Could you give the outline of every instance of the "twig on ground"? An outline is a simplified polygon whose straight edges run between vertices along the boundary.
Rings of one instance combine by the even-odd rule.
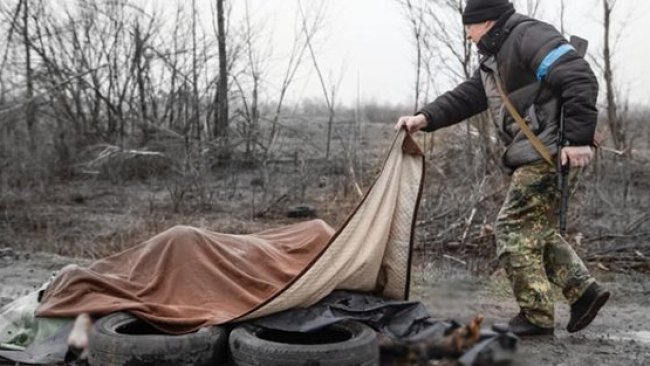
[[[444,253],[443,258],[444,258],[455,262],[460,264],[464,266],[467,266],[467,262],[464,261],[455,257],[445,254]]]
[[[639,238],[643,237],[650,236],[650,232],[640,233],[631,235],[617,234],[608,234],[592,238],[589,238],[584,241],[587,243],[596,242],[604,240],[619,239],[628,239]],[[620,248],[614,248],[610,251],[618,251]],[[638,243],[631,247],[634,248],[638,246]],[[624,247],[619,247],[622,248]]]
[[[474,207],[471,212],[470,216],[469,217],[466,221],[466,227],[461,238],[461,244],[465,244],[466,239],[469,231],[472,225],[475,215],[477,211],[476,207]]]

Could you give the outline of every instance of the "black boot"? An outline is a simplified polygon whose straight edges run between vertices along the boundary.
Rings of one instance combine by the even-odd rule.
[[[596,283],[592,283],[584,293],[575,303],[571,305],[571,315],[570,320],[567,326],[567,331],[571,333],[577,332],[588,326],[596,316],[601,307],[606,303],[610,296],[609,292]]]
[[[511,332],[519,336],[529,336],[554,335],[554,328],[546,328],[538,326],[530,322],[521,311],[520,313],[509,321],[508,324],[494,324],[492,328],[494,331],[502,333]]]

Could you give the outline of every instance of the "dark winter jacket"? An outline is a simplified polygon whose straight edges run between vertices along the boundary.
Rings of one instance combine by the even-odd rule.
[[[551,154],[556,154],[558,149],[557,135],[561,102],[565,110],[565,144],[578,146],[591,145],[597,121],[596,103],[598,90],[597,81],[588,63],[576,52],[552,25],[518,14],[504,16],[479,42],[479,49],[483,55],[478,69],[471,78],[424,107],[419,113],[424,114],[428,122],[425,131],[431,131],[460,122],[489,108],[501,138],[507,146],[503,158],[504,164],[512,169],[541,159],[502,104],[501,98],[495,83],[495,76],[500,76],[508,96],[534,132],[548,148]]]

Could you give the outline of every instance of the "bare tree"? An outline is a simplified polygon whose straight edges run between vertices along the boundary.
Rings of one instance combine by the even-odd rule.
[[[566,35],[565,22],[565,17],[566,7],[565,0],[560,0],[560,10],[559,8],[560,14],[560,31],[562,35]]]
[[[248,128],[246,140],[246,153],[251,155],[253,146],[256,142],[259,126],[260,115],[259,106],[259,99],[261,76],[264,59],[257,51],[254,45],[254,40],[258,35],[253,29],[251,22],[251,14],[248,0],[245,0],[245,18],[244,41],[246,45],[246,55],[248,62],[248,69],[252,82],[251,95],[248,114]]]
[[[334,120],[336,113],[336,109],[335,109],[337,85],[338,84],[332,83],[329,87],[320,68],[317,56],[313,46],[312,35],[310,35],[305,14],[302,5],[299,0],[298,4],[301,16],[302,29],[306,37],[306,42],[315,71],[321,87],[328,111],[328,130],[326,146],[326,160],[330,158],[331,142]],[[324,8],[324,2],[320,2],[320,9]],[[323,13],[319,9],[318,14]]]
[[[197,15],[196,0],[192,0],[192,50],[191,54],[192,64],[191,71],[192,79],[191,83],[192,87],[192,115],[193,125],[195,126],[196,140],[199,144],[199,150],[201,150],[201,142],[202,130],[200,122],[200,111],[199,80],[198,52],[197,31],[198,24]]]
[[[291,51],[287,60],[286,67],[275,108],[275,112],[272,118],[272,124],[269,142],[265,155],[265,160],[268,160],[270,153],[278,140],[279,132],[278,126],[288,89],[293,82],[300,67],[301,67],[304,56],[312,38],[318,33],[322,26],[324,13],[320,7],[319,9],[311,19],[300,18],[297,29],[294,30],[294,38]],[[302,14],[299,8],[296,14]]]
[[[622,121],[618,116],[617,105],[614,83],[614,76],[612,62],[613,56],[611,39],[612,27],[612,14],[616,6],[616,0],[602,0],[603,10],[603,20],[604,42],[602,58],[603,58],[603,76],[605,81],[607,110],[607,119],[608,123],[615,147],[621,150],[625,148],[625,133]]]
[[[424,20],[425,8],[421,3],[415,4],[413,0],[397,0],[404,10],[405,14],[410,26],[416,53],[416,59],[415,64],[416,68],[415,72],[416,74],[414,88],[414,113],[418,111],[420,107],[420,99],[421,97],[423,64],[428,62],[430,60],[424,60],[423,52],[425,51],[425,47]]]
[[[6,99],[7,87],[4,77],[5,73],[7,70],[7,66],[12,47],[12,41],[14,33],[19,33],[18,23],[20,18],[22,5],[22,1],[18,1],[15,10],[11,11],[8,9],[0,9],[2,11],[6,13],[6,17],[9,21],[9,27],[6,40],[5,48],[0,65],[0,104],[4,104]]]
[[[332,134],[335,133],[334,126],[336,116],[337,102],[337,93],[343,78],[343,73],[341,70],[338,80],[330,75],[328,84],[321,69],[320,64],[313,45],[313,34],[310,34],[304,9],[300,0],[298,0],[298,4],[300,11],[302,25],[302,29],[305,35],[306,43],[323,95],[328,113],[328,124],[325,160],[331,159],[331,150]],[[362,191],[357,179],[353,155],[350,151],[350,147],[345,145],[344,139],[337,133],[339,139],[342,143],[343,152],[345,156],[350,181],[356,192],[361,197]],[[325,2],[321,1],[316,9],[317,17],[324,13]]]
[[[103,157],[113,156],[137,149],[156,150],[170,157],[174,179],[167,185],[176,210],[184,206],[175,200],[198,194],[186,195],[188,189],[196,190],[214,162],[244,151],[251,153],[252,161],[272,173],[272,163],[281,151],[283,134],[291,129],[282,121],[287,115],[284,107],[290,86],[294,83],[308,51],[315,57],[316,50],[307,46],[321,27],[324,17],[323,3],[316,9],[310,4],[310,14],[296,24],[294,43],[289,55],[281,60],[284,75],[277,86],[270,83],[269,65],[276,60],[270,56],[268,32],[262,31],[265,18],[252,19],[253,7],[243,16],[231,22],[233,5],[225,0],[211,1],[212,18],[200,14],[200,1],[178,2],[164,10],[172,13],[171,21],[163,21],[150,5],[132,0],[109,2],[98,0],[79,0],[60,4],[41,0],[9,0],[0,5],[0,18],[7,31],[0,42],[2,98],[9,96],[21,117],[14,125],[17,136],[33,135],[39,153],[48,154],[51,145],[57,155],[51,159],[76,170],[79,157],[97,153]],[[338,85],[328,86],[329,108],[334,125]],[[27,113],[35,110],[26,107],[29,101],[39,108],[40,123],[25,123]],[[16,157],[23,153],[3,144],[3,150]],[[210,35],[203,27],[211,21]],[[12,135],[3,136],[3,141],[11,141]]]
[[[25,118],[27,123],[27,127],[29,135],[29,141],[30,151],[33,153],[36,147],[36,140],[34,126],[36,122],[36,115],[35,110],[36,106],[33,102],[34,92],[34,86],[32,65],[30,45],[29,21],[30,17],[29,0],[21,0],[23,11],[23,37],[25,56],[25,70],[26,94],[27,104],[25,110]]]
[[[224,0],[217,0],[218,47],[219,57],[219,78],[217,86],[217,91],[215,98],[218,106],[215,115],[215,136],[219,136],[223,137],[227,135],[229,120],[228,77],[228,63],[226,41],[226,36]]]
[[[140,118],[144,121],[150,120],[148,113],[148,108],[146,84],[146,76],[149,60],[149,55],[147,54],[147,43],[151,34],[142,35],[141,24],[137,22],[134,29],[134,37],[135,49],[133,61],[136,82],[139,96],[140,114]],[[143,129],[143,137],[142,139],[145,143],[148,139],[148,129]]]

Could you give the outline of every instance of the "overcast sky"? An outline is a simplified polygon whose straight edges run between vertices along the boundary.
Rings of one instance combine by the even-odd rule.
[[[395,0],[329,0],[326,21],[317,45],[317,50],[324,73],[336,77],[343,75],[339,99],[349,104],[355,100],[358,78],[362,100],[373,100],[383,103],[400,103],[411,104],[413,99],[414,65],[415,54],[413,44],[409,36],[409,26],[400,7]],[[616,34],[620,36],[617,51],[615,75],[624,94],[629,95],[629,99],[637,103],[650,104],[650,72],[646,69],[650,58],[650,41],[647,36],[650,19],[650,2],[637,0],[618,0]],[[265,20],[273,61],[278,68],[292,39],[296,2],[289,0],[249,0],[254,18]],[[569,0],[567,4],[565,25],[568,33],[582,36],[590,41],[590,52],[602,50],[602,0]],[[306,96],[321,97],[320,88],[313,78],[305,73],[293,89],[293,97]],[[540,18],[559,27],[559,0],[542,0]],[[233,1],[234,7],[238,7],[244,1]],[[303,0],[303,4],[308,7],[311,0]],[[626,24],[621,34],[620,30],[622,21]],[[269,77],[269,87],[274,81]]]

